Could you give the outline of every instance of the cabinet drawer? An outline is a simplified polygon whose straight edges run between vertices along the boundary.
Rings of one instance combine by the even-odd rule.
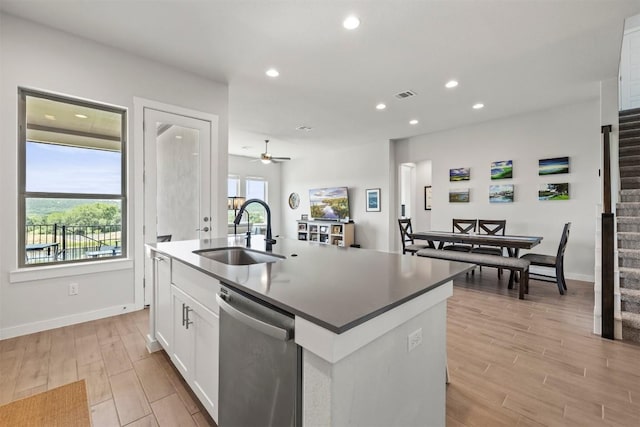
[[[219,309],[214,296],[220,291],[220,285],[218,280],[196,270],[195,269],[175,260],[172,266],[172,283],[177,287],[201,304],[218,315]]]

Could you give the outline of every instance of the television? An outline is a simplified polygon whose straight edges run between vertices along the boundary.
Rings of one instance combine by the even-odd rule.
[[[349,204],[347,187],[332,187],[328,188],[309,189],[310,213],[311,218],[315,220],[328,220],[335,221],[346,220],[350,217],[349,212]]]

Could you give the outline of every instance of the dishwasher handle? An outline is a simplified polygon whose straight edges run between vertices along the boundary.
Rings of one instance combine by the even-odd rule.
[[[230,316],[246,325],[278,340],[284,341],[288,341],[292,338],[293,330],[283,328],[264,322],[249,315],[237,309],[227,302],[220,294],[216,294],[216,300],[220,308],[230,315]]]

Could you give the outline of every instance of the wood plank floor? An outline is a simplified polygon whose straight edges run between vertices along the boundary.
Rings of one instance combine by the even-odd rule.
[[[132,426],[215,426],[214,422],[170,362],[166,352],[150,354],[146,351],[144,337],[149,329],[148,309],[137,312],[0,341],[0,404],[2,404],[84,378],[87,384],[93,427]]]
[[[593,283],[568,281],[568,294],[560,296],[554,283],[530,281],[530,293],[525,300],[517,300],[517,290],[507,290],[508,273],[499,281],[495,269],[486,268],[471,275],[463,276],[454,282],[454,294],[448,303],[448,359],[451,382],[447,389],[447,426],[524,426],[537,425],[560,426],[640,426],[640,346],[601,338],[592,334],[593,324]]]
[[[498,281],[495,269],[486,268],[455,281],[454,294],[448,304],[448,358],[451,382],[447,389],[447,426],[567,426],[640,426],[640,346],[602,339],[592,334],[593,289],[591,283],[568,281],[568,295],[560,296],[555,285],[536,281],[530,283],[530,293],[524,301],[517,300],[517,290],[506,290],[507,276]],[[27,396],[83,378],[87,381],[93,426],[215,426],[163,351],[149,355],[144,348],[144,339],[148,326],[148,309],[133,313],[0,341],[0,404]]]

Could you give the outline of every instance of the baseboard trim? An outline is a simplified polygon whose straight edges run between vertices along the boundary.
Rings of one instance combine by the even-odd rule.
[[[139,310],[136,304],[130,303],[131,304],[119,305],[105,308],[51,319],[23,324],[6,328],[0,329],[0,339],[6,339],[29,334],[90,321]]]
[[[150,334],[145,335],[146,346],[147,350],[151,353],[158,352],[156,351],[162,350],[162,346],[160,344],[157,339],[153,339]]]

